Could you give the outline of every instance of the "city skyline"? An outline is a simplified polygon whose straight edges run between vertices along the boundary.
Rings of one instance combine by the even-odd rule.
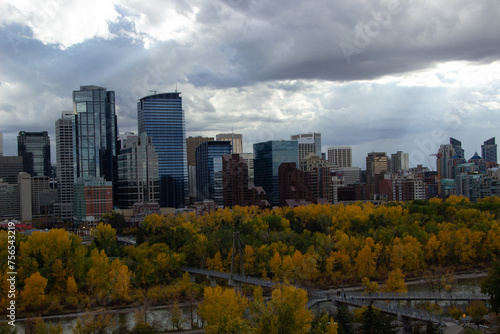
[[[322,153],[330,146],[352,146],[353,165],[363,167],[367,152],[384,151],[389,155],[398,151],[408,152],[411,167],[418,163],[435,168],[435,158],[428,158],[452,137],[462,141],[466,159],[470,159],[486,139],[499,136],[495,126],[500,119],[498,95],[500,67],[499,4],[492,0],[484,0],[465,4],[416,1],[288,2],[262,3],[258,1],[224,0],[213,3],[200,0],[187,0],[181,4],[166,6],[156,2],[132,3],[121,1],[82,6],[77,3],[64,4],[54,0],[43,3],[29,2],[0,5],[0,53],[2,81],[0,87],[0,130],[4,136],[4,155],[15,155],[15,136],[20,131],[49,131],[53,153],[55,149],[54,123],[62,111],[71,108],[71,92],[81,85],[94,84],[114,90],[116,94],[116,110],[120,132],[137,131],[136,104],[139,99],[154,92],[173,92],[177,88],[183,93],[186,116],[186,136],[214,136],[218,133],[243,133],[245,152],[251,152],[252,144],[269,140],[285,140],[295,133],[317,132],[322,134]]]

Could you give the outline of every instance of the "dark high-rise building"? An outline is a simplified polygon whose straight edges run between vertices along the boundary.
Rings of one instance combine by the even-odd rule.
[[[160,184],[160,205],[163,207],[185,207],[188,202],[188,171],[186,153],[186,146],[185,123],[184,112],[182,108],[182,99],[179,92],[157,94],[144,97],[138,102],[138,127],[139,133],[145,133],[152,138],[152,142],[158,155]]]
[[[292,200],[295,202],[305,201],[306,202],[316,202],[317,198],[315,198],[312,192],[307,185],[307,173],[298,169],[295,163],[282,163],[279,167],[278,171],[279,177],[279,206],[287,206],[287,201]]]
[[[223,192],[223,167],[222,156],[231,153],[231,143],[228,141],[207,141],[199,145],[196,149],[196,153],[197,197],[200,202],[206,199],[211,199],[215,201],[217,205],[224,205]]]
[[[254,144],[254,181],[256,186],[262,186],[268,197],[268,199],[271,205],[275,206],[279,205],[279,166],[283,163],[295,163],[298,168],[299,165],[298,142],[294,140],[287,141],[282,140],[280,141],[268,141]]]
[[[222,155],[223,181],[223,187],[224,207],[232,207],[236,205],[243,206],[250,200],[248,167],[243,158],[238,154]]]
[[[483,145],[481,145],[482,158],[487,162],[491,162],[496,163],[497,161],[497,146],[495,143],[495,137],[486,140]]]
[[[118,198],[118,204],[120,208],[127,209],[133,208],[135,203],[147,203],[159,201],[158,156],[152,143],[152,139],[145,134],[147,133],[143,133],[139,136],[130,136],[122,141],[120,153],[118,156],[118,181],[117,183],[119,191]]]
[[[367,183],[370,190],[370,194],[369,198],[373,199],[375,195],[379,195],[379,183],[384,179],[384,175],[388,170],[388,158],[385,152],[373,152],[369,153],[366,159],[367,177]]]
[[[18,174],[23,172],[23,156],[2,156],[0,159],[0,179],[3,179],[3,182],[11,183],[12,184],[16,184],[18,179]]]
[[[206,141],[212,141],[215,139],[212,137],[204,137],[198,136],[196,137],[189,137],[186,139],[187,157],[188,170],[189,182],[189,192],[190,202],[194,203],[196,196],[196,148],[202,143]]]
[[[57,193],[58,199],[54,206],[55,216],[63,220],[71,220],[73,216],[73,206],[72,208],[73,198],[74,170],[73,161],[73,140],[72,136],[73,132],[72,120],[73,112],[67,111],[62,113],[62,117],[55,122],[56,146],[56,160],[58,168],[57,179]]]
[[[20,131],[18,137],[18,156],[23,156],[23,170],[33,176],[44,176],[51,177],[50,147],[50,140],[47,131],[39,132],[32,132]]]
[[[116,180],[117,135],[118,131],[115,110],[115,95],[113,91],[109,91],[105,88],[97,86],[81,86],[79,91],[73,91],[73,137],[74,175],[75,181],[80,178],[97,178],[101,177],[111,182]]]
[[[465,158],[465,154],[463,149],[462,148],[462,142],[454,138],[450,137],[450,143],[453,147],[456,155],[455,159],[464,158]]]

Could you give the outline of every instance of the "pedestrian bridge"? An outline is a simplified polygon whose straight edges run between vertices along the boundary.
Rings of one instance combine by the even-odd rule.
[[[191,276],[193,281],[194,275],[199,275],[204,276],[211,281],[212,284],[215,284],[214,279],[221,279],[228,280],[229,285],[239,285],[246,284],[253,285],[270,288],[275,286],[277,282],[273,282],[270,280],[263,279],[237,274],[232,274],[230,273],[190,267],[182,267],[181,269],[186,272]]]

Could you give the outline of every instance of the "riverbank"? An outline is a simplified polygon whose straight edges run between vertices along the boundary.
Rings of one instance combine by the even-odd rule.
[[[165,304],[163,305],[149,306],[139,305],[116,308],[104,308],[100,309],[98,308],[90,310],[79,310],[72,312],[57,314],[42,316],[41,318],[45,321],[69,318],[79,318],[86,314],[96,312],[104,312],[112,314],[131,313],[138,311],[147,311],[168,310],[172,308],[174,304]],[[462,272],[453,274],[454,280],[467,279],[479,279],[487,276],[487,271],[481,270],[477,270],[472,272]],[[352,285],[354,286],[349,286],[337,288],[331,288],[323,290],[324,291],[334,293],[338,292],[359,291],[364,288],[360,285]],[[406,285],[420,285],[428,283],[428,278],[422,277],[417,278],[413,278],[406,281]],[[178,305],[182,308],[188,308],[198,303],[188,304],[190,303],[181,303]],[[27,317],[17,319],[17,321],[26,321]],[[378,282],[381,289],[384,287],[384,283]],[[39,316],[34,315],[29,318],[35,318]]]

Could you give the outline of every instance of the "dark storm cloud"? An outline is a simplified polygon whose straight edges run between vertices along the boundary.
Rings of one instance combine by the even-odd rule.
[[[388,74],[403,73],[432,66],[436,62],[459,60],[486,62],[496,59],[500,51],[500,22],[495,18],[500,16],[500,8],[495,1],[485,0],[471,3],[463,1],[441,4],[403,0],[399,1],[359,2],[350,5],[324,2],[278,1],[273,2],[255,1],[244,2],[247,6],[237,7],[237,12],[246,19],[239,24],[229,19],[227,25],[216,29],[215,43],[227,43],[226,55],[229,67],[233,65],[232,59],[238,59],[240,67],[233,67],[227,71],[208,68],[202,66],[194,68],[188,75],[195,85],[213,85],[220,87],[243,85],[245,81],[250,82],[295,79],[319,79],[341,81],[372,79]],[[201,26],[215,22],[207,19],[221,16],[214,6],[206,5],[199,14]]]
[[[194,0],[159,2],[115,1],[112,7],[117,12],[100,19],[105,31],[97,31],[94,37],[71,38],[62,34],[56,43],[59,31],[49,19],[46,26],[29,28],[27,23],[0,17],[0,73],[2,80],[0,87],[0,131],[7,133],[7,141],[22,129],[54,131],[54,122],[64,110],[72,110],[71,92],[83,85],[96,84],[115,91],[118,120],[120,132],[137,130],[136,105],[138,99],[154,92],[182,91],[188,133],[199,135],[234,130],[243,133],[246,143],[271,139],[288,139],[291,133],[323,132],[323,145],[357,145],[366,149],[380,143],[396,146],[412,136],[425,139],[426,131],[439,128],[449,133],[459,132],[467,126],[476,129],[485,127],[474,118],[480,116],[486,119],[498,113],[498,85],[490,85],[499,78],[486,78],[485,83],[456,88],[467,79],[451,75],[447,70],[438,71],[440,64],[463,59],[476,65],[493,63],[500,58],[500,6],[493,0],[440,2],[401,0],[358,1],[290,0],[222,0],[214,1]],[[52,18],[56,21],[75,8],[61,4]],[[76,22],[68,22],[66,31],[84,36]],[[436,68],[436,75],[418,79],[409,76]],[[50,42],[40,36],[40,27],[49,30]]]

